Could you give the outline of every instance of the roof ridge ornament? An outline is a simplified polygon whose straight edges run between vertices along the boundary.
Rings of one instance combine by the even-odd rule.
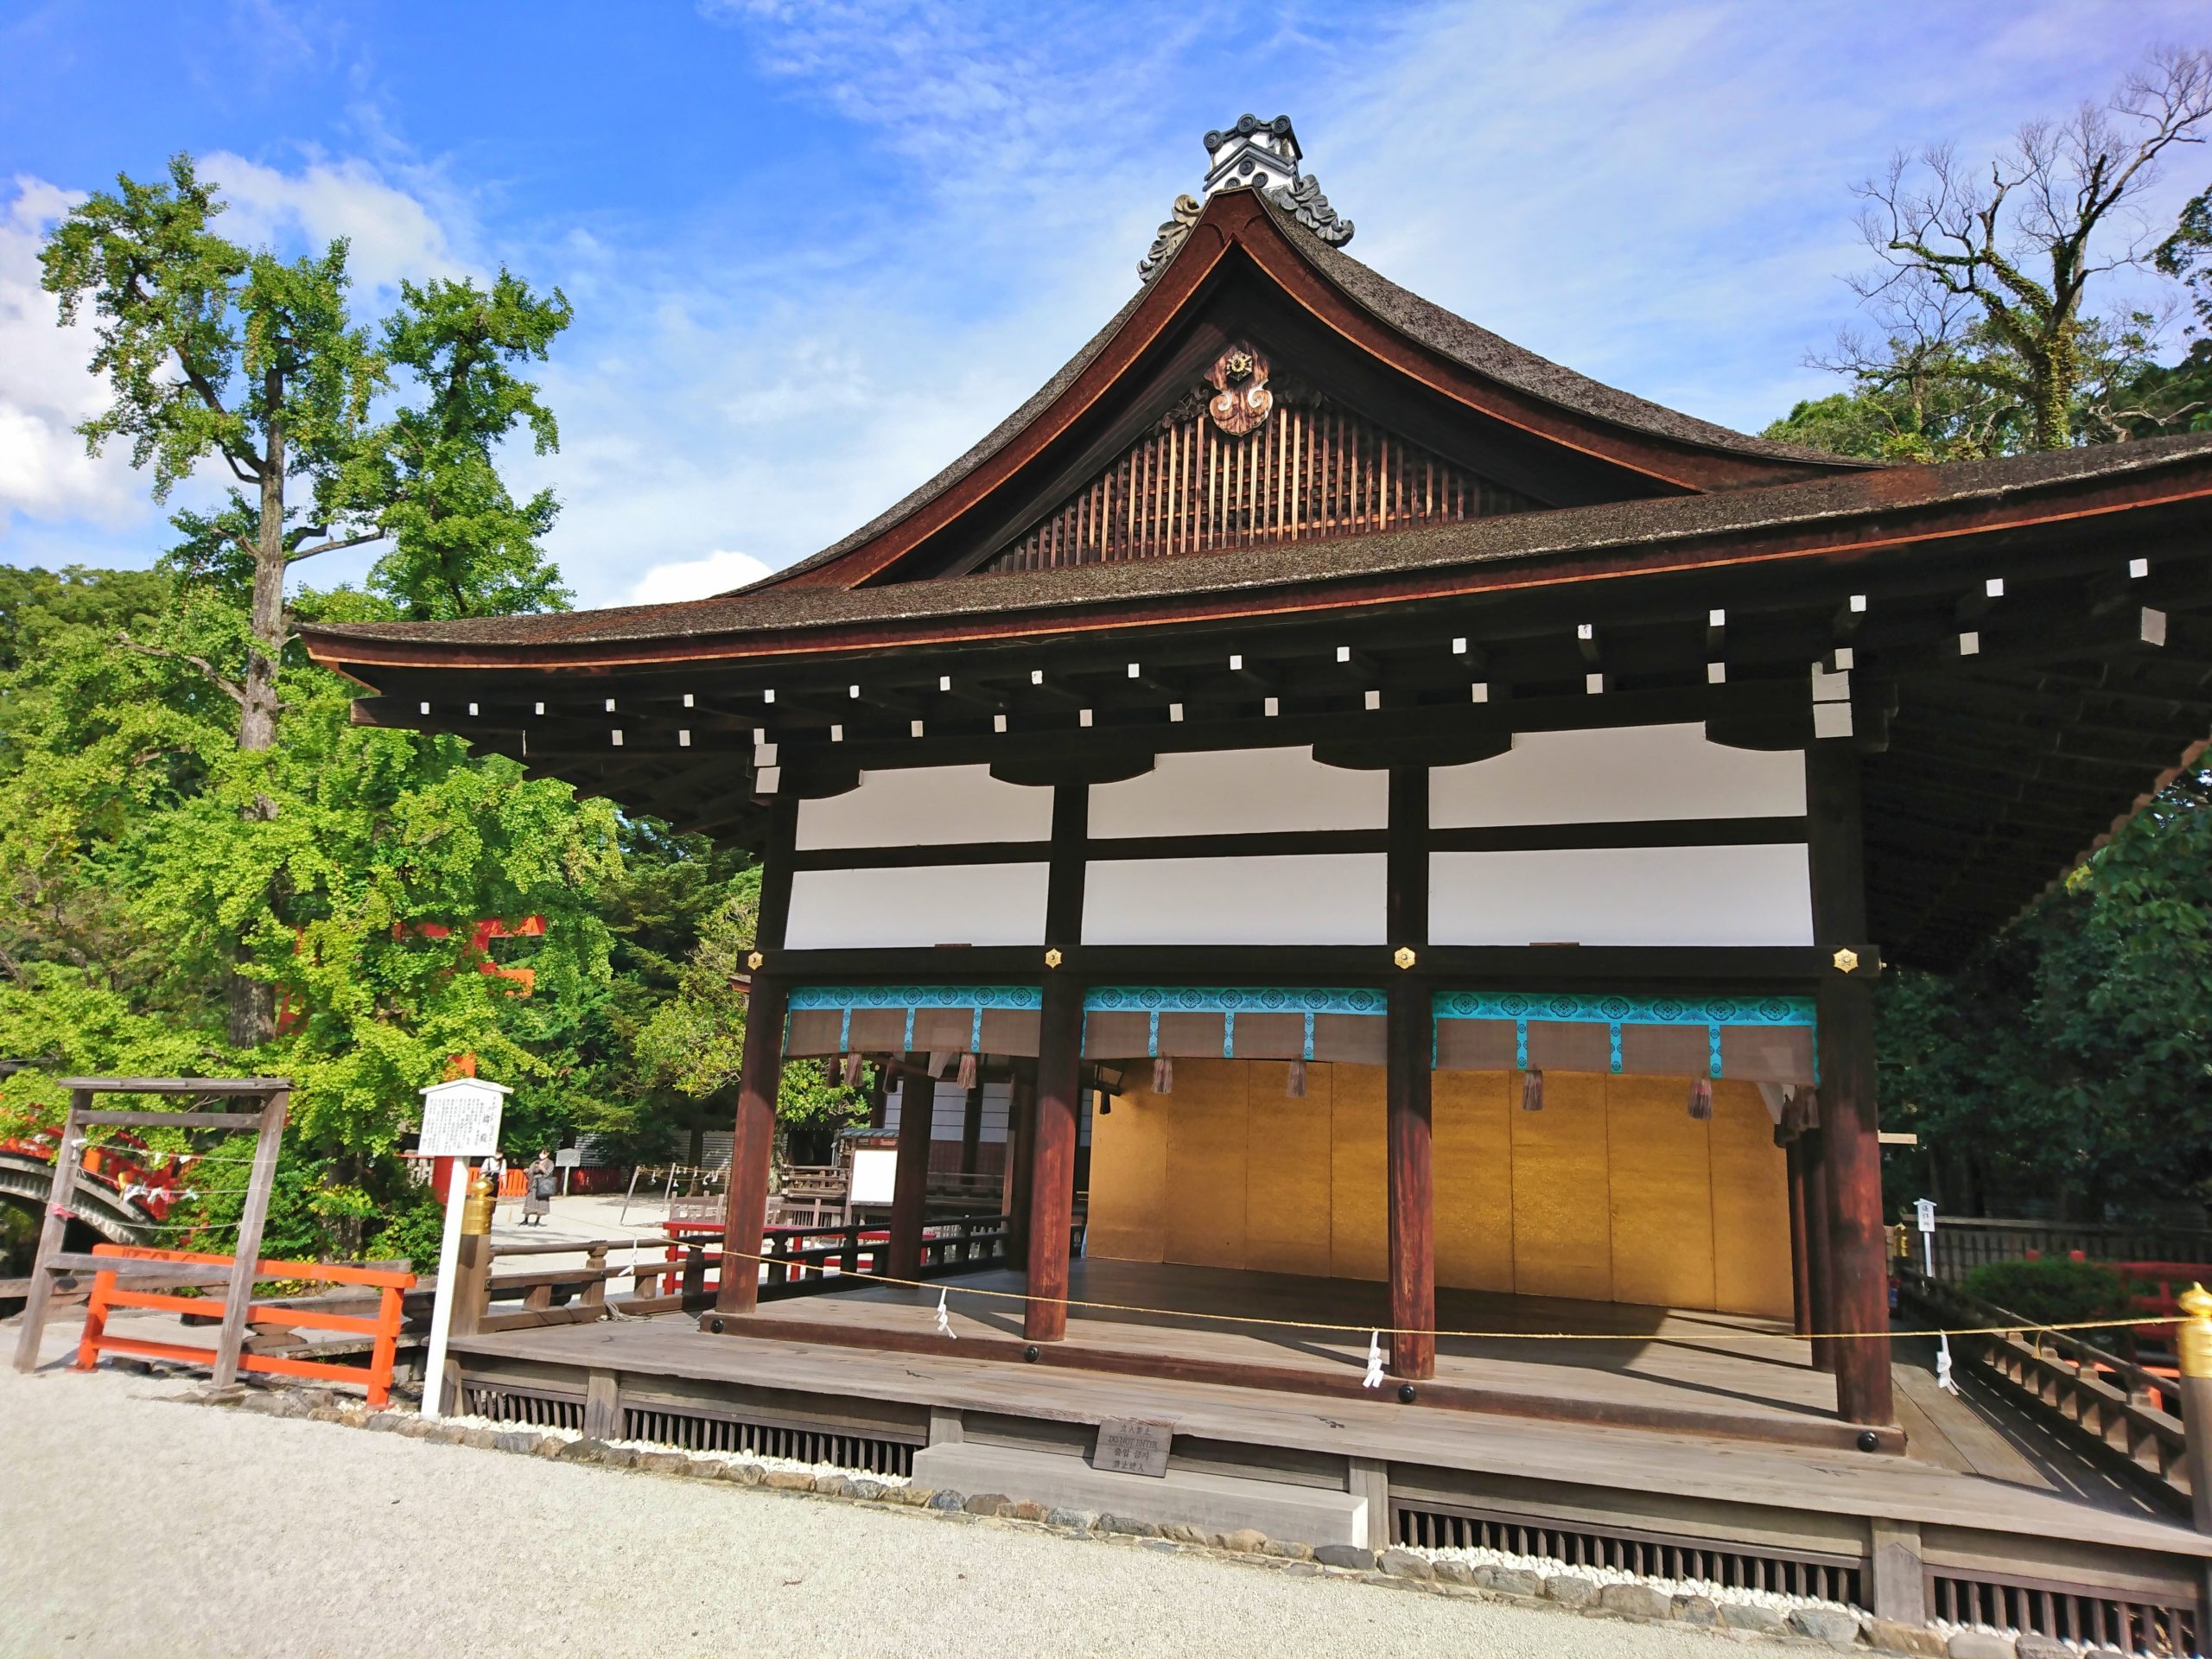
[[[1264,121],[1247,112],[1230,129],[1209,130],[1203,139],[1211,161],[1203,188],[1205,197],[1228,188],[1250,188],[1262,195],[1328,245],[1339,247],[1352,238],[1354,225],[1335,213],[1314,177],[1299,170],[1303,154],[1290,118],[1283,115]],[[1141,281],[1147,281],[1180,250],[1201,210],[1201,202],[1186,194],[1176,197],[1171,218],[1160,226],[1150,251],[1138,266]]]
[[[1317,177],[1309,174],[1301,175],[1294,184],[1267,192],[1268,200],[1293,215],[1298,223],[1332,247],[1341,246],[1351,240],[1356,229],[1351,221],[1339,218],[1321,192]]]
[[[1179,194],[1173,204],[1170,219],[1160,225],[1150,250],[1138,267],[1141,282],[1148,282],[1156,270],[1166,264],[1188,237],[1201,212],[1201,204],[1188,194]]]

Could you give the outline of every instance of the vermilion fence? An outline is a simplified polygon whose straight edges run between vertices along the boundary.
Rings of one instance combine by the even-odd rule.
[[[379,1408],[388,1402],[403,1315],[403,1294],[416,1283],[416,1274],[402,1270],[259,1259],[253,1264],[257,1281],[308,1281],[378,1290],[378,1313],[372,1318],[296,1305],[250,1304],[246,1323],[263,1329],[328,1332],[372,1338],[367,1367],[249,1351],[241,1354],[238,1365],[245,1371],[365,1384],[369,1405]],[[95,1274],[75,1367],[89,1370],[104,1351],[190,1364],[214,1364],[215,1348],[152,1341],[107,1332],[107,1315],[115,1307],[145,1308],[192,1316],[220,1313],[221,1301],[156,1290],[124,1288],[112,1269]],[[104,1244],[95,1246],[92,1255],[122,1262],[171,1264],[185,1268],[231,1268],[232,1255]]]

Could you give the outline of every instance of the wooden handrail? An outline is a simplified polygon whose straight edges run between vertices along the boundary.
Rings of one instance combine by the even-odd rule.
[[[1903,1275],[1903,1290],[1948,1326],[1986,1327],[2018,1320],[2020,1329],[1999,1335],[1956,1336],[1951,1341],[2002,1394],[2027,1408],[2099,1463],[2126,1478],[2164,1506],[2185,1516],[2191,1510],[2186,1469],[2189,1425],[2180,1417],[2139,1396],[2161,1401],[2167,1392],[2162,1379],[2072,1333],[2036,1330],[2033,1322],[1909,1268]],[[2127,1379],[2128,1388],[2104,1380],[2107,1371]]]

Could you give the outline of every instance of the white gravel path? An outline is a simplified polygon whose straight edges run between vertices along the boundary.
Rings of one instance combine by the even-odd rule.
[[[988,1652],[1185,1656],[1576,1656],[1712,1659],[1739,1644],[1726,1637],[1408,1592],[985,1522],[444,1446],[327,1424],[180,1404],[182,1382],[48,1369],[28,1378],[0,1368],[0,1655],[91,1656],[609,1655],[613,1656],[961,1656]]]

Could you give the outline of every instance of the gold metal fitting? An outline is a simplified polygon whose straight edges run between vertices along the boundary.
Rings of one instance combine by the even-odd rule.
[[[2176,1299],[2183,1317],[2177,1329],[2177,1348],[2182,1373],[2187,1376],[2212,1377],[2212,1293],[2208,1293],[2201,1283],[2194,1283]]]
[[[746,959],[748,969],[756,972],[763,967],[766,956],[760,951],[756,950],[749,953]]]
[[[1861,960],[1855,951],[1847,947],[1835,951],[1832,959],[1834,966],[1840,972],[1849,974],[1856,970]]]
[[[1414,967],[1418,959],[1415,952],[1410,946],[1401,946],[1394,952],[1393,961],[1400,969],[1409,969]]]
[[[1058,947],[1047,949],[1044,956],[1045,965],[1049,969],[1058,969],[1064,960],[1063,954]]]
[[[472,1190],[462,1206],[461,1231],[465,1236],[486,1236],[492,1230],[496,1199],[482,1177],[479,1174],[472,1182]]]

